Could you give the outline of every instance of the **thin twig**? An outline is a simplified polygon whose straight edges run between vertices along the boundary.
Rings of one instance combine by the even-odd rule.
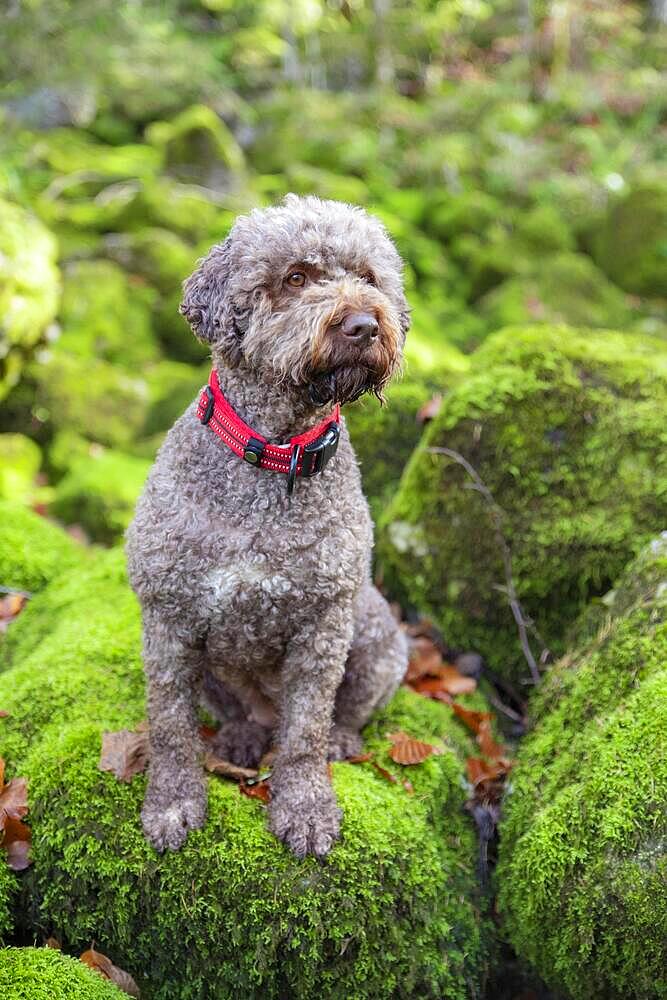
[[[516,590],[513,577],[511,551],[501,529],[504,513],[498,505],[490,491],[470,462],[460,452],[444,447],[430,447],[426,450],[431,453],[445,455],[463,467],[472,480],[473,486],[483,497],[487,504],[496,540],[502,555],[505,578],[505,590],[512,613],[518,629],[521,647],[530,670],[533,683],[537,685],[540,681],[539,670],[528,640],[527,628],[529,619],[524,614]]]

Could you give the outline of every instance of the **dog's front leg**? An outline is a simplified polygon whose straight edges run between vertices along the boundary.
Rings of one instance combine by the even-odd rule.
[[[150,756],[148,785],[141,815],[146,838],[160,851],[168,848],[175,850],[181,846],[189,830],[202,827],[206,815],[206,789],[202,767],[198,758],[201,747],[198,731],[197,712],[198,696],[203,670],[203,652],[154,615],[144,613],[144,665],[147,677]]]
[[[338,836],[342,814],[337,805],[327,769],[328,743],[336,692],[344,673],[346,658],[352,639],[352,614],[342,607],[334,607],[314,621],[312,627],[295,637],[288,649],[283,668],[277,752],[272,769],[271,798],[269,805],[270,829],[300,857],[310,854],[326,856]]]

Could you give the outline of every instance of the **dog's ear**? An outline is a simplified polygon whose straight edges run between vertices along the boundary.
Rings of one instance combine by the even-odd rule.
[[[206,256],[199,261],[197,269],[183,284],[184,295],[180,307],[181,314],[186,318],[194,333],[203,342],[221,347],[231,364],[237,363],[240,351],[238,331],[233,308],[229,299],[227,287],[231,268],[231,240],[229,236],[222,244],[215,245]]]

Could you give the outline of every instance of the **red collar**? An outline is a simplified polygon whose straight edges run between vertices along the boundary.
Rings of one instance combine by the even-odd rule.
[[[336,452],[339,436],[340,408],[337,404],[332,414],[312,429],[290,439],[289,444],[282,445],[270,443],[261,435],[253,431],[235,412],[224,396],[220,387],[217,372],[213,368],[208,384],[203,388],[198,403],[197,416],[203,424],[207,426],[237,455],[256,467],[287,474],[288,478],[287,486],[288,494],[292,493],[296,476],[310,477],[321,471]]]

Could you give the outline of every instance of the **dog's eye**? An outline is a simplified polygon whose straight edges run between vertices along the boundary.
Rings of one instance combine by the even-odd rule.
[[[376,280],[375,276],[372,271],[364,271],[360,276],[362,280],[373,286],[377,285],[376,284]]]
[[[302,271],[293,271],[288,276],[286,280],[288,285],[292,287],[301,287],[305,285],[307,279],[306,274]]]

